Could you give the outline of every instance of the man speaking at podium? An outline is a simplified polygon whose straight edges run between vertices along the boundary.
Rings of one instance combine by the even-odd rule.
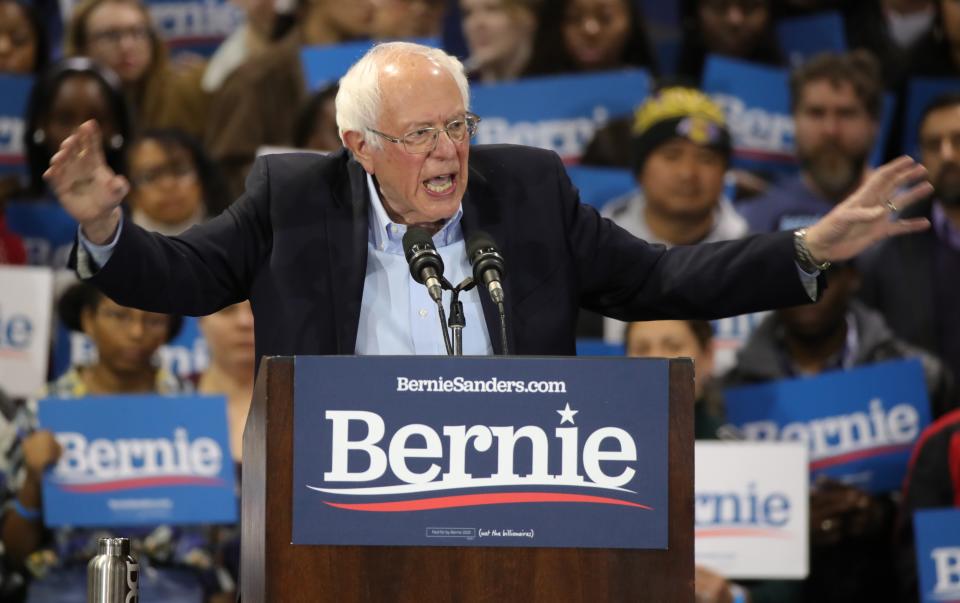
[[[574,355],[575,323],[580,306],[623,321],[676,318],[713,318],[808,302],[818,296],[818,272],[827,262],[849,258],[881,238],[926,228],[926,220],[891,220],[891,214],[928,194],[923,170],[907,157],[873,171],[862,187],[806,232],[762,235],[738,241],[668,249],[638,240],[582,204],[558,157],[552,152],[517,146],[469,146],[478,118],[469,112],[469,88],[460,62],[441,51],[403,42],[375,46],[342,78],[336,102],[337,122],[346,150],[326,156],[292,154],[260,157],[247,179],[246,192],[221,215],[174,238],[148,233],[122,217],[119,205],[129,189],[126,179],[112,172],[103,159],[98,126],[89,121],[64,142],[45,175],[68,212],[81,226],[72,261],[78,272],[118,303],[157,312],[204,316],[249,297],[255,314],[257,355],[342,354],[440,354],[445,351],[435,308],[425,288],[411,278],[401,241],[408,225],[425,228],[442,257],[448,281],[455,283],[471,273],[466,243],[478,231],[489,233],[507,264],[502,278],[508,352],[525,355]],[[471,354],[503,353],[499,315],[485,291],[464,293],[464,353]],[[710,127],[710,123],[680,123],[676,127]]]

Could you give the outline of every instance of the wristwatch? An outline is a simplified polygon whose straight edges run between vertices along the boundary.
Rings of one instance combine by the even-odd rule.
[[[795,258],[800,268],[809,274],[813,274],[819,272],[827,270],[831,265],[831,261],[825,261],[817,264],[806,243],[807,228],[800,228],[794,232],[794,238]]]

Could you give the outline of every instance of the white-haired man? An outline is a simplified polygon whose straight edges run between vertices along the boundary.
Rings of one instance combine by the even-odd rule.
[[[880,238],[927,227],[925,221],[891,222],[887,204],[906,206],[930,192],[926,182],[895,193],[925,172],[906,157],[878,170],[855,194],[803,234],[777,233],[733,242],[667,249],[640,241],[581,204],[556,154],[515,146],[469,147],[478,118],[469,113],[469,92],[460,62],[440,51],[410,44],[394,43],[376,46],[343,77],[337,100],[338,124],[346,149],[328,156],[283,155],[261,158],[252,169],[244,195],[219,217],[174,238],[150,234],[123,220],[118,206],[129,188],[125,180],[108,169],[100,156],[96,124],[83,124],[53,159],[47,177],[66,208],[80,223],[80,242],[73,257],[77,270],[119,303],[161,312],[204,315],[249,297],[255,314],[257,355],[322,354],[439,354],[443,349],[435,313],[424,288],[410,279],[399,241],[407,226],[419,224],[431,232],[453,282],[469,273],[464,237],[484,229],[498,242],[507,264],[505,283],[509,349],[515,354],[567,355],[575,353],[574,328],[581,305],[622,320],[657,318],[707,318],[800,303],[816,296],[817,263],[850,257]],[[464,352],[478,354],[500,351],[497,308],[475,290],[468,294]]]

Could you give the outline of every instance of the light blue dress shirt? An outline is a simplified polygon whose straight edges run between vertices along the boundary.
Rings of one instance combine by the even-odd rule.
[[[367,182],[370,195],[368,255],[355,353],[362,355],[390,354],[445,355],[446,351],[440,326],[436,304],[429,296],[427,289],[412,278],[403,252],[402,239],[408,227],[391,221],[387,215],[372,177],[368,173]],[[456,285],[472,273],[461,228],[462,206],[432,238],[443,261],[447,280]],[[466,325],[463,331],[463,354],[468,355],[491,355],[493,350],[481,306],[480,290],[475,288],[459,296],[463,305]],[[444,290],[443,305],[449,315],[450,292]]]
[[[368,255],[355,353],[361,355],[445,355],[446,351],[435,302],[429,296],[426,287],[412,280],[401,243],[407,226],[391,222],[387,215],[372,177],[366,175],[371,201],[369,208]],[[462,206],[432,238],[443,261],[447,280],[456,285],[472,273],[461,228]],[[483,314],[479,289],[475,288],[459,296],[463,305],[466,325],[463,331],[463,355],[493,355],[493,349]],[[104,245],[95,245],[87,239],[79,228],[78,271],[82,278],[89,278],[93,272],[85,256],[87,251],[97,265],[104,266],[111,256],[123,226],[123,217],[112,241]],[[451,292],[443,291],[444,310],[449,314]]]

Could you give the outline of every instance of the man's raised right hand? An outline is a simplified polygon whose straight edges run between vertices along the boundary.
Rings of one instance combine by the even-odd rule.
[[[50,166],[43,175],[65,209],[80,225],[84,234],[90,242],[100,245],[108,243],[116,231],[121,215],[119,206],[130,189],[128,181],[122,176],[115,174],[107,164],[103,153],[102,136],[97,121],[90,120],[82,124],[72,135],[65,139],[57,153],[51,158]]]

